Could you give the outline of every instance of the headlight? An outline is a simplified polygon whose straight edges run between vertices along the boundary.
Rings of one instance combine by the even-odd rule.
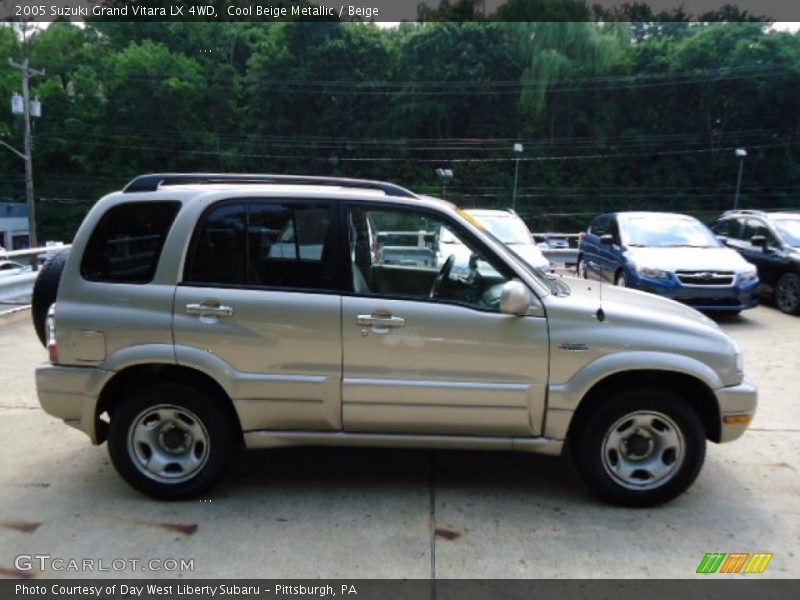
[[[638,267],[637,269],[640,275],[645,278],[649,279],[662,280],[666,280],[671,278],[671,272],[660,269],[644,267]]]
[[[751,282],[757,280],[758,276],[757,269],[754,267],[741,272],[738,275],[739,281],[747,283],[747,282]]]

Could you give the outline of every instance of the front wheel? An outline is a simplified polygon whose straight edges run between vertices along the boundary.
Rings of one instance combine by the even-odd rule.
[[[128,393],[113,411],[109,429],[108,444],[110,457],[118,473],[134,488],[150,496],[162,499],[180,499],[195,496],[208,490],[222,477],[236,450],[236,439],[234,421],[224,407],[223,399],[183,384],[173,383],[159,383],[142,386]]]
[[[613,504],[642,507],[663,503],[673,499],[685,491],[697,477],[705,458],[705,432],[699,416],[688,403],[675,394],[654,389],[618,393],[607,401],[583,414],[570,436],[570,448],[577,467],[583,478],[598,496]]]
[[[627,279],[624,272],[620,270],[615,277],[615,284],[620,287],[627,287]]]
[[[578,278],[583,279],[588,279],[584,257],[579,257],[576,266],[576,274]]]

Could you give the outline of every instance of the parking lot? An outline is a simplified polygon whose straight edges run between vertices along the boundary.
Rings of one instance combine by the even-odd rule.
[[[760,386],[760,407],[751,429],[739,442],[709,446],[705,467],[689,492],[667,506],[643,510],[613,508],[596,502],[579,480],[569,459],[505,453],[314,448],[261,451],[244,454],[223,484],[202,501],[169,503],[153,501],[131,490],[112,469],[105,448],[92,447],[84,435],[45,415],[39,408],[34,389],[34,366],[47,357],[36,339],[27,312],[0,319],[0,437],[3,441],[0,462],[0,577],[102,577],[429,578],[520,578],[524,577],[691,578],[706,552],[772,552],[774,557],[761,577],[799,577],[800,571],[800,320],[764,306],[720,323],[744,348],[747,374]],[[186,559],[193,561],[193,571],[141,571],[141,567],[91,573],[15,568],[15,556],[36,554],[77,560]]]

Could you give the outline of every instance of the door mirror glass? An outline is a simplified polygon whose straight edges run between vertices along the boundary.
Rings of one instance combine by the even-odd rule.
[[[523,283],[518,280],[512,280],[503,284],[500,299],[500,303],[499,307],[500,311],[507,314],[524,315],[528,313],[531,303],[531,295],[529,290]]]

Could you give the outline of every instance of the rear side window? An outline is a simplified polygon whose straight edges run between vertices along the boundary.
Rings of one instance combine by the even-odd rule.
[[[81,262],[81,275],[85,280],[99,282],[145,284],[153,279],[167,234],[180,207],[180,202],[134,202],[117,205],[108,210],[98,223],[91,235]]]
[[[609,229],[610,221],[610,217],[606,216],[601,216],[596,219],[590,226],[589,231],[590,233],[599,237],[606,234],[610,233]]]
[[[195,237],[193,252],[187,261],[185,283],[208,285],[228,285],[309,289],[336,289],[336,284],[331,249],[331,206],[323,202],[292,203],[286,202],[255,201],[246,203],[223,204],[212,209],[200,225]]]

